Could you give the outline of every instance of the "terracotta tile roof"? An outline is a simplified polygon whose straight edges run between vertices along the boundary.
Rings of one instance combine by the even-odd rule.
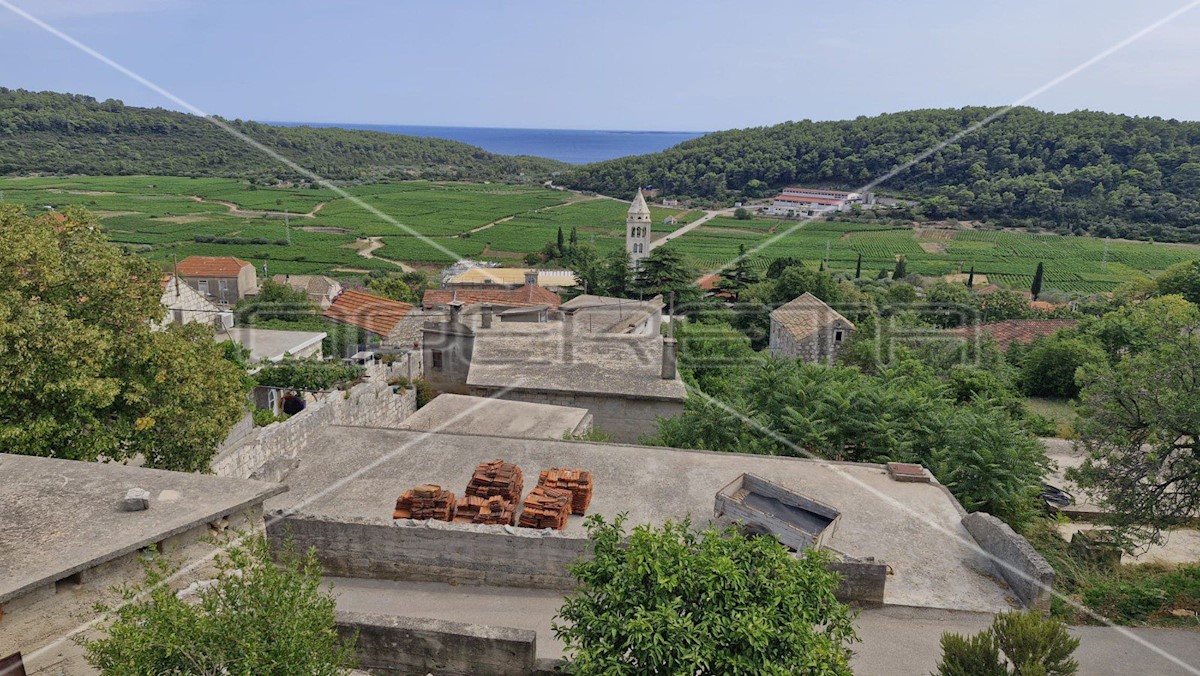
[[[854,324],[811,293],[807,293],[775,309],[770,316],[773,321],[777,322],[798,341],[807,337],[838,320],[845,322],[853,330]]]
[[[965,339],[971,339],[978,335],[990,335],[1001,349],[1005,350],[1014,343],[1027,344],[1040,337],[1049,336],[1062,329],[1073,327],[1079,322],[1074,319],[1021,319],[966,326],[946,330],[950,333]]]
[[[251,267],[250,263],[232,256],[220,257],[191,256],[178,262],[177,269],[179,275],[186,278],[191,277],[201,277],[232,278],[237,277],[242,268]]]
[[[342,292],[322,314],[330,320],[358,327],[380,336],[387,336],[390,332],[414,307],[410,304],[355,291],[346,290]]]
[[[422,299],[422,305],[427,309],[445,305],[453,301],[460,301],[467,305],[486,303],[515,307],[538,306],[546,305],[557,308],[561,303],[561,296],[538,285],[525,285],[511,290],[495,289],[432,289],[425,292]]]

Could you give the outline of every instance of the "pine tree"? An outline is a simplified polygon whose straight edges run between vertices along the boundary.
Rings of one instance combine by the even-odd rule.
[[[1033,300],[1037,300],[1040,294],[1042,289],[1044,269],[1042,262],[1038,262],[1030,289]]]
[[[857,257],[855,275],[856,280],[861,277],[862,269],[862,256],[860,252]]]
[[[974,265],[970,269],[969,275],[967,280],[966,285],[969,289],[973,288],[975,271],[974,270]]]
[[[907,276],[906,267],[906,259],[903,255],[897,257],[892,277],[893,280],[902,280]]]
[[[739,245],[739,251],[738,256],[734,263],[720,272],[720,279],[717,284],[717,289],[730,294],[735,302],[739,299],[740,293],[753,284],[759,282],[759,277],[750,266],[750,262],[745,252],[745,245]]]

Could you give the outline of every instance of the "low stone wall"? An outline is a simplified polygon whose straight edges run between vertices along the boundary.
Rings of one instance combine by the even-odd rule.
[[[684,402],[655,399],[638,399],[616,396],[612,397],[521,389],[505,391],[498,388],[482,387],[472,387],[467,393],[476,396],[497,396],[504,399],[534,403],[583,408],[591,413],[595,430],[608,435],[612,441],[620,443],[638,443],[641,439],[655,435],[658,430],[658,418],[671,418],[681,416]]]
[[[267,533],[278,542],[290,534],[301,551],[314,548],[327,576],[483,585],[571,591],[577,586],[567,567],[587,552],[587,539],[540,530],[516,528],[511,533],[501,527],[426,521],[398,520],[387,524],[374,520],[335,520],[300,514],[270,520]],[[837,594],[841,601],[871,607],[882,604],[888,569],[884,563],[843,557],[829,567],[843,576]]]
[[[566,567],[585,553],[586,540],[534,529],[513,529],[512,534],[500,527],[425,521],[400,520],[387,524],[369,520],[345,521],[295,514],[270,522],[267,532],[275,539],[285,538],[290,532],[301,551],[314,548],[327,576],[422,581],[563,590],[568,592],[576,585]]]
[[[975,512],[963,517],[962,524],[985,552],[995,558],[995,568],[1026,607],[1046,613],[1050,611],[1055,578],[1054,570],[1026,539],[1013,531],[1006,523],[987,513]]]
[[[337,630],[344,638],[357,635],[356,650],[360,669],[379,674],[434,674],[454,676],[513,676],[531,674],[536,668],[536,633],[530,630],[476,625],[432,619],[345,612],[337,612]]]
[[[306,443],[309,436],[331,425],[350,425],[395,428],[417,409],[415,391],[410,389],[395,394],[386,381],[401,374],[399,369],[380,366],[371,368],[368,379],[345,391],[337,391],[324,394],[300,413],[285,421],[272,424],[246,433],[240,426],[234,427],[238,437],[231,436],[211,464],[212,473],[226,477],[279,481],[296,465],[298,452]]]

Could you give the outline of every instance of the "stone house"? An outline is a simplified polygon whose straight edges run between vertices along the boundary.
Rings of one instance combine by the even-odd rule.
[[[204,297],[221,307],[228,307],[248,296],[253,296],[258,293],[256,272],[254,266],[248,262],[231,256],[221,257],[191,256],[176,264],[176,274]]]
[[[797,358],[807,362],[832,362],[843,344],[855,332],[854,324],[818,298],[807,292],[799,297],[775,309],[770,315],[769,351],[773,356]]]
[[[189,284],[170,274],[164,274],[161,280],[163,294],[160,299],[160,304],[166,309],[166,316],[160,324],[156,324],[154,328],[161,328],[168,324],[185,324],[199,322],[218,328],[227,328],[233,326],[233,316],[231,311],[221,309]]]
[[[291,275],[283,274],[273,276],[272,281],[279,284],[285,285],[294,290],[306,293],[310,302],[323,310],[327,309],[333,301],[343,290],[341,283],[331,277],[320,275]]]
[[[393,300],[353,290],[347,290],[340,293],[323,312],[323,316],[332,321],[357,327],[366,332],[373,343],[386,347],[406,347],[406,338],[402,336],[403,319],[414,309],[411,304]]]
[[[534,320],[523,316],[514,322],[496,316],[488,304],[471,313],[462,303],[451,303],[448,321],[428,321],[423,328],[422,350],[425,377],[440,391],[586,409],[592,413],[596,429],[619,441],[634,442],[657,431],[657,418],[680,415],[687,392],[676,370],[676,341],[659,336],[662,305],[661,296],[647,302],[583,295]]]

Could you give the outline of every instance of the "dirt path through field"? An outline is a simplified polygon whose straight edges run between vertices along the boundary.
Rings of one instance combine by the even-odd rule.
[[[369,237],[365,239],[370,243],[365,247],[358,250],[357,254],[365,258],[384,261],[392,264],[398,267],[404,272],[414,272],[413,268],[405,264],[385,258],[375,256],[373,252],[381,248],[385,245],[381,237]]]
[[[220,200],[209,200],[197,195],[186,196],[193,201],[201,203],[216,204],[226,207],[231,215],[250,218],[267,216],[281,218],[285,217],[312,218],[329,202],[319,202],[308,213],[299,213],[276,211],[242,209],[237,203]]]
[[[725,210],[705,211],[705,215],[690,223],[682,227],[667,234],[663,237],[650,243],[650,251],[668,241],[678,238],[699,227],[713,218],[719,216],[731,216],[734,210],[726,209]]]

